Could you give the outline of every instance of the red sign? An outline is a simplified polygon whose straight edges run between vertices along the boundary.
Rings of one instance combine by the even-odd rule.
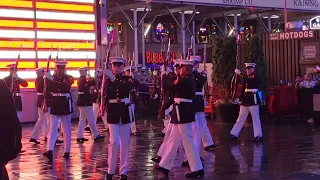
[[[163,64],[166,57],[163,57],[162,53],[160,52],[146,52],[146,63],[157,63],[155,64],[159,63],[161,64],[162,62]],[[171,58],[170,59],[170,63],[173,63],[173,59],[175,59],[175,56],[173,52],[169,52]]]
[[[270,41],[282,40],[295,39],[313,39],[314,37],[314,32],[309,30],[305,31],[291,32],[272,33],[270,33],[269,37]]]

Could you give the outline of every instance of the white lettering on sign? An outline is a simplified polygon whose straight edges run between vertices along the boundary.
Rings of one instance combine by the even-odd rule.
[[[314,38],[314,32],[312,31],[301,31],[297,32],[287,32],[275,33],[271,33],[269,36],[270,41],[280,40],[295,39],[310,39]]]
[[[310,20],[310,29],[320,29],[320,16],[316,16],[318,17],[315,17],[311,19]]]
[[[294,0],[294,6],[305,7],[305,6],[308,7],[319,7],[319,3],[318,0]]]
[[[253,0],[222,0],[222,3],[226,4],[235,5],[243,5],[252,6],[253,4]]]

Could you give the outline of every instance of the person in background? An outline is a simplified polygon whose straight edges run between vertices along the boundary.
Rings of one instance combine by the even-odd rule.
[[[15,104],[17,112],[18,117],[21,122],[22,119],[22,95],[20,92],[20,86],[25,87],[29,86],[28,85],[27,81],[22,79],[18,77],[17,73],[16,64],[11,64],[7,66],[9,70],[10,75],[4,78],[4,79],[9,88],[10,92],[11,91]],[[13,80],[13,85],[11,85],[11,81]]]
[[[295,85],[296,89],[298,87],[300,87],[300,83],[302,82],[302,79],[300,74],[298,74],[297,76],[296,74]]]
[[[21,138],[22,140],[22,129],[21,125],[17,116],[15,104],[8,86],[4,80],[0,79],[0,124],[1,122],[0,131],[0,137],[2,137],[1,141],[2,145],[0,147],[0,180],[9,180],[8,174],[6,168],[6,164],[17,157],[21,151],[22,147]]]
[[[316,84],[316,83],[317,82],[313,81],[312,77],[313,78],[311,73],[307,73],[305,76],[304,81],[301,82],[300,85],[301,88],[314,88]]]

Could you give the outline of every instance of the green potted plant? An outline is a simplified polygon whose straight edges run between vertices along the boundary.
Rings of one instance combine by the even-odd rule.
[[[214,37],[212,43],[212,65],[213,63],[212,70],[212,78],[213,86],[219,91],[214,93],[219,95],[220,101],[216,102],[215,107],[216,116],[218,121],[229,122],[235,122],[237,118],[238,114],[239,106],[232,103],[231,100],[231,86],[230,86],[236,65],[237,43],[235,37],[229,37],[225,39],[218,37]]]

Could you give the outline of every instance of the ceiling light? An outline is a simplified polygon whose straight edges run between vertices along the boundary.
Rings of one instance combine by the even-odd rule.
[[[151,11],[151,9],[147,8],[136,8],[137,13],[138,12]],[[134,9],[131,9],[132,12]]]

